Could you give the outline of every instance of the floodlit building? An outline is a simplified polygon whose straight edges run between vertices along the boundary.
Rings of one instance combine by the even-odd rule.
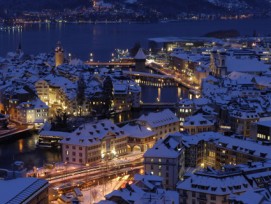
[[[17,111],[17,116],[16,120],[22,123],[23,124],[34,124],[37,128],[44,124],[48,119],[49,115],[49,107],[43,102],[39,99],[35,99],[35,100],[27,102],[24,102],[20,104],[16,107]]]
[[[99,161],[102,159],[111,159],[117,156],[124,155],[127,153],[127,134],[120,128],[114,124],[109,120],[102,120],[96,122],[84,124],[71,133],[67,133],[67,136],[61,140],[62,148],[62,155],[63,161],[76,164],[81,164],[85,165],[94,162]]]

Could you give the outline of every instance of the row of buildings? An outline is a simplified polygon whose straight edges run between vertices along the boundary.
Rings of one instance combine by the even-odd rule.
[[[113,70],[109,68],[103,68],[99,69],[91,67],[76,59],[70,59],[68,62],[64,57],[64,51],[60,43],[55,50],[55,55],[49,54],[40,54],[36,56],[31,56],[25,55],[20,49],[15,53],[8,53],[6,57],[0,59],[1,72],[0,73],[1,82],[0,87],[1,92],[0,97],[0,109],[1,113],[8,114],[11,119],[26,124],[35,124],[39,126],[55,115],[64,112],[70,115],[77,116],[81,116],[103,114],[107,114],[114,111],[118,112],[125,111],[140,107],[141,93],[141,89],[139,85],[128,77],[123,75],[122,70]]]
[[[48,142],[49,144],[58,139],[62,149],[62,156],[63,162],[86,165],[94,162],[98,162],[104,159],[110,159],[130,153],[135,151],[144,152],[153,146],[157,140],[164,138],[168,133],[172,133],[178,131],[180,126],[178,118],[169,110],[167,109],[162,111],[142,115],[141,117],[121,127],[119,127],[110,120],[100,120],[80,125],[77,129],[70,133],[68,132],[51,131],[44,130],[40,132],[40,139],[44,143]]]
[[[234,203],[238,201],[242,203],[247,197],[242,195],[243,193],[248,192],[258,195],[258,200],[253,200],[247,203],[268,203],[270,200],[270,192],[265,188],[269,188],[269,176],[271,175],[270,162],[270,153],[271,147],[264,145],[260,142],[231,136],[225,136],[216,132],[206,132],[194,135],[189,135],[185,133],[176,132],[172,134],[167,135],[163,140],[159,140],[152,148],[147,150],[144,155],[144,172],[163,177],[163,186],[167,189],[175,190],[179,193],[180,199],[180,203],[206,203],[210,204],[217,203]],[[265,192],[263,195],[261,191]]]

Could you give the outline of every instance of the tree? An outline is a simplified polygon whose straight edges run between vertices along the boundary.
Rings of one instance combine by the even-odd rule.
[[[77,93],[76,97],[78,108],[79,106],[79,114],[81,117],[82,113],[82,107],[84,103],[85,99],[85,92],[86,86],[83,74],[81,74],[78,81],[77,82]]]
[[[111,102],[113,99],[113,85],[111,77],[107,76],[103,82],[103,90],[105,98],[105,111],[108,111],[111,107]]]

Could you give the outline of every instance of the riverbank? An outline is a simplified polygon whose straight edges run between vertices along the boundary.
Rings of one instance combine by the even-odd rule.
[[[27,128],[28,127],[24,128],[9,130],[0,130],[0,142],[2,142],[10,140],[19,139],[24,137],[30,134],[32,134],[33,130],[32,128]]]

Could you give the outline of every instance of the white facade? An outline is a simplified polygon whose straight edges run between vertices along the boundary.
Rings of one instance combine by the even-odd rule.
[[[25,124],[35,124],[38,126],[39,126],[44,123],[48,120],[49,112],[48,114],[49,109],[47,105],[38,99],[34,100],[36,101],[26,102],[24,102],[20,104],[16,107],[17,111],[17,120],[22,123]]]

